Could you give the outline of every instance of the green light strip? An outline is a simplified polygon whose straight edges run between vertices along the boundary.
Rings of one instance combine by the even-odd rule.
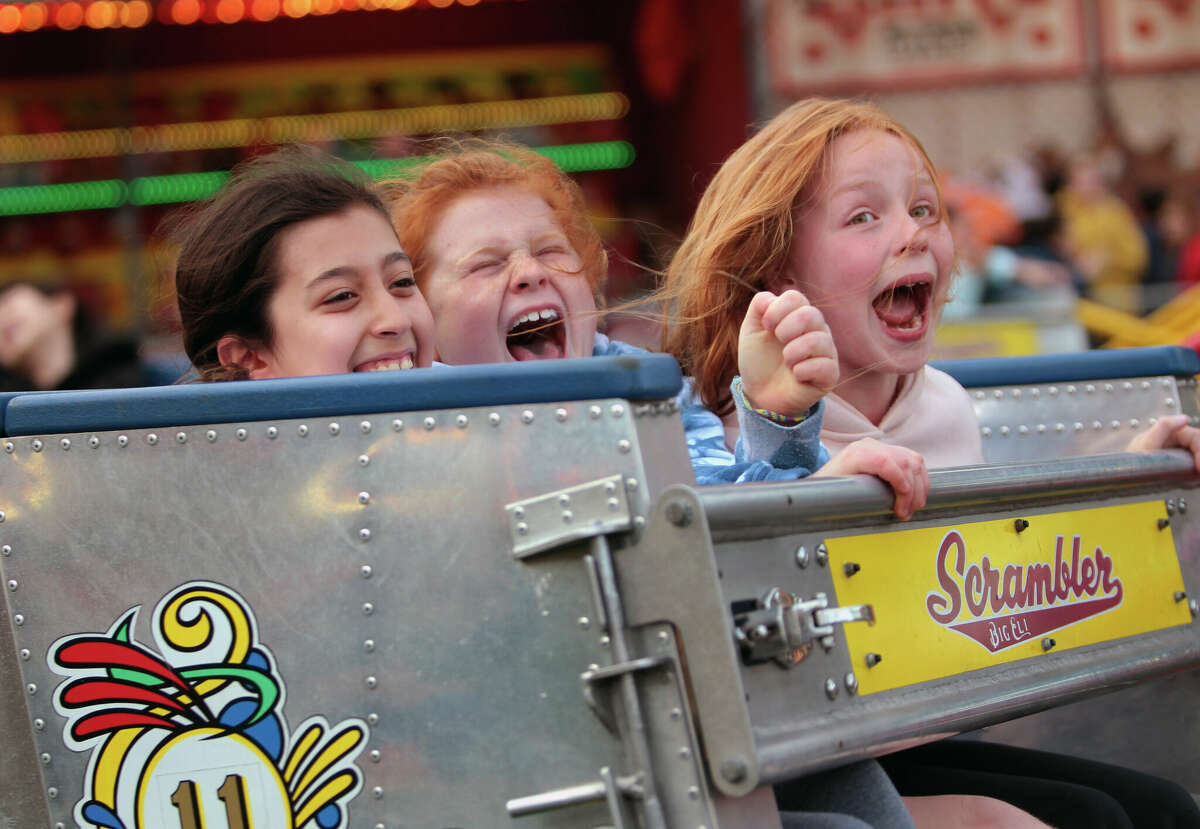
[[[117,208],[127,203],[137,206],[181,203],[207,198],[219,190],[231,174],[226,171],[141,177],[127,183],[120,180],[105,180],[46,185],[0,188],[0,216],[41,214]],[[637,155],[633,146],[625,140],[534,148],[568,173],[621,169],[632,165]],[[426,161],[429,156],[353,162],[376,180],[400,174]]]

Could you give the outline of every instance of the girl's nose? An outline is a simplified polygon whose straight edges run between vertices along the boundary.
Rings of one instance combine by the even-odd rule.
[[[397,336],[407,331],[411,326],[411,322],[399,299],[386,290],[382,290],[372,296],[371,323],[371,332],[377,336]]]
[[[909,216],[905,221],[898,236],[897,255],[909,253],[919,253],[927,250],[929,243],[929,225]]]
[[[511,266],[509,290],[515,293],[519,293],[541,287],[546,283],[548,276],[546,267],[534,256],[523,253],[514,253]]]

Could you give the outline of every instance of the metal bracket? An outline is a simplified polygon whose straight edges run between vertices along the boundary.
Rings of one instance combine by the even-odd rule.
[[[800,663],[808,655],[814,642],[820,642],[827,650],[833,646],[834,625],[862,621],[874,623],[874,614],[872,605],[836,606],[830,607],[825,593],[817,593],[812,599],[803,599],[779,588],[773,588],[758,603],[759,609],[734,616],[734,637],[741,649],[745,660],[751,664],[772,659],[784,667],[790,668]]]
[[[567,544],[606,534],[628,530],[633,524],[627,493],[621,475],[614,475],[583,484],[555,491],[506,505],[513,556],[522,559]]]
[[[634,825],[626,813],[625,798],[640,798],[643,794],[640,776],[615,777],[608,766],[600,770],[600,780],[513,799],[505,803],[508,814],[514,818],[597,801],[607,801],[613,822],[612,829],[631,829]]]
[[[658,668],[670,662],[669,657],[644,657],[622,663],[585,671],[581,676],[585,701],[605,727],[614,734],[618,733],[616,718],[609,704],[602,704],[594,692],[597,686],[630,673]]]

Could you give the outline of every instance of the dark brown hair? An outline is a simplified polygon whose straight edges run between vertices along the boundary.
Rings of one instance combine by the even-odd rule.
[[[244,379],[244,370],[220,364],[216,345],[224,335],[233,334],[249,342],[270,345],[273,335],[266,312],[277,283],[276,252],[278,235],[292,224],[331,215],[359,205],[375,209],[387,220],[388,213],[367,176],[359,169],[313,148],[291,146],[238,165],[227,184],[214,196],[171,218],[165,232],[179,246],[174,275],[185,350],[202,380]]]

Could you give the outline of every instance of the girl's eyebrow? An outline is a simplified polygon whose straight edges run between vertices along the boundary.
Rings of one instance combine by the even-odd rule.
[[[358,269],[352,266],[342,265],[325,270],[314,277],[305,285],[306,289],[311,288],[324,281],[358,274]],[[381,262],[381,268],[385,269],[399,262],[407,263],[411,268],[411,258],[403,250],[396,250],[384,256]]]

